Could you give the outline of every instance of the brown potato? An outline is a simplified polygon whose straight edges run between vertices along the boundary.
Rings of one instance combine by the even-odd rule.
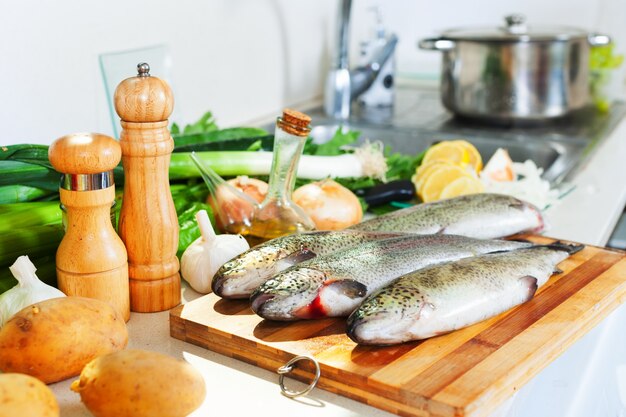
[[[24,373],[35,377],[46,383],[56,382],[79,374],[84,366],[97,356],[122,349],[127,345],[128,334],[124,320],[108,303],[94,299],[78,297],[63,297],[43,301],[27,307],[16,314],[0,329],[0,370],[4,372],[13,372]]]
[[[157,352],[130,349],[98,357],[87,365],[81,373],[80,378],[72,383],[71,389],[80,394],[82,402],[97,417],[185,417],[202,404],[206,395],[205,383],[200,373],[188,363]]]
[[[28,375],[15,373],[7,373],[5,374],[0,374],[0,417],[58,417],[60,413],[58,404],[51,390],[43,383],[37,379]]]

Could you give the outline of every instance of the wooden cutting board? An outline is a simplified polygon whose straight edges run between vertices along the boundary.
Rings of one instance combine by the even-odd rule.
[[[286,323],[263,320],[252,312],[247,301],[222,300],[212,293],[171,310],[170,329],[171,336],[237,359],[274,371],[296,355],[307,355],[316,358],[322,368],[318,387],[403,416],[486,416],[590,329],[626,300],[626,257],[624,252],[589,246],[558,265],[565,272],[553,276],[531,301],[491,319],[452,333],[422,341],[387,347],[372,347],[358,346],[345,335],[345,319],[327,319]],[[307,382],[312,380],[314,369],[310,361],[300,361],[291,376]],[[526,237],[533,241],[546,243],[553,240],[545,237]]]

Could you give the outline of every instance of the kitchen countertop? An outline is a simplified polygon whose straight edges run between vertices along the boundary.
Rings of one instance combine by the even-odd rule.
[[[346,417],[363,415],[378,417],[388,416],[392,414],[316,388],[306,397],[291,399],[281,395],[277,382],[278,375],[245,363],[169,337],[169,311],[149,314],[132,313],[128,325],[130,338],[128,347],[159,351],[188,361],[203,374],[207,387],[207,396],[203,406],[191,416],[224,415]],[[626,306],[622,305],[599,325],[573,345],[561,356],[534,378],[491,416],[568,417],[626,415],[626,336],[622,335],[626,324]],[[577,187],[557,205],[548,210],[547,217],[551,228],[546,232],[548,236],[601,246],[605,245],[626,202],[626,176],[623,171],[626,161],[626,118],[596,150],[570,181]],[[72,379],[51,385],[61,407],[61,416],[74,417],[91,415],[80,401],[79,395],[69,390]],[[184,285],[182,302],[188,302],[201,296]],[[288,385],[296,390],[305,386],[300,382],[289,380]]]

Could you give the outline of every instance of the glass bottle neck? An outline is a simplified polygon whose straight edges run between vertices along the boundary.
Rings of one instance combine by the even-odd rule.
[[[281,129],[277,123],[274,141],[272,168],[269,180],[268,198],[276,199],[282,198],[290,200],[290,195],[294,188],[297,172],[297,166],[307,137],[304,137],[290,134]]]

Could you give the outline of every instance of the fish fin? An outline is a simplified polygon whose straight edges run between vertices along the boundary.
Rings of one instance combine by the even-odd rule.
[[[563,270],[557,267],[555,267],[553,273],[554,274],[560,274],[564,272]]]
[[[564,251],[571,255],[576,253],[582,250],[585,246],[584,244],[562,241],[559,240],[549,244],[539,246],[559,251]]]
[[[515,238],[511,239],[507,239],[507,240],[512,241],[523,243],[527,243],[532,244],[534,243],[530,241],[530,240],[522,238]]]
[[[281,260],[281,261],[290,263],[294,265],[311,259],[317,256],[317,254],[311,250],[307,248],[301,248],[300,250],[293,252],[286,257]]]
[[[527,287],[527,291],[526,298],[524,302],[530,301],[532,299],[538,288],[538,280],[536,277],[530,276],[524,276],[519,279],[519,280],[522,284],[522,285]]]
[[[342,279],[338,280],[328,281],[324,283],[324,287],[333,287],[334,290],[337,290],[348,297],[354,299],[359,298],[363,298],[367,293],[367,287],[363,284],[355,280],[349,279]]]
[[[517,209],[523,211],[527,206],[528,205],[524,202],[518,199],[513,199],[516,200],[509,204],[509,207]]]
[[[446,231],[446,227],[444,227],[446,226],[442,227],[434,234],[439,234],[439,235],[443,234],[447,234],[445,233]]]

